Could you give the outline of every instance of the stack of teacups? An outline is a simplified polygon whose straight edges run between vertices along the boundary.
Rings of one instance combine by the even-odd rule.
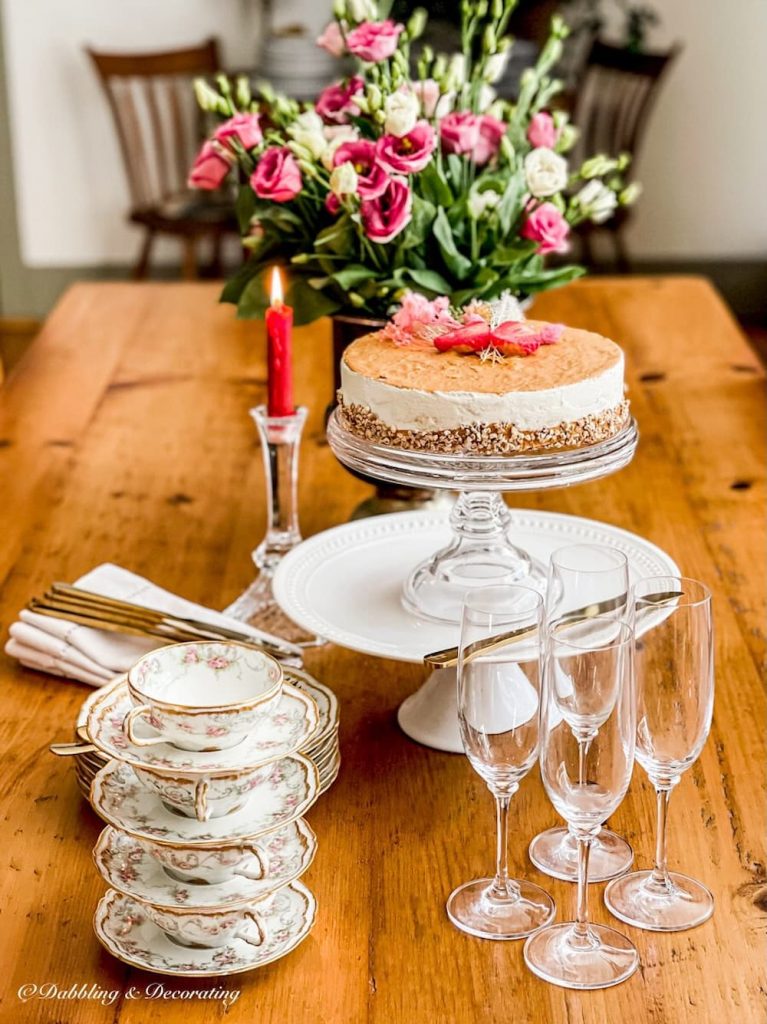
[[[314,920],[315,898],[298,880],[313,859],[317,839],[302,817],[320,793],[320,775],[314,761],[297,751],[308,748],[329,759],[330,781],[337,747],[337,707],[331,693],[318,690],[319,702],[308,692],[284,681],[280,664],[256,649],[232,643],[202,642],[164,647],[142,658],[123,681],[89,698],[85,728],[90,742],[109,760],[93,779],[90,797],[94,808],[108,823],[93,853],[98,869],[112,887],[100,902],[95,919],[96,933],[107,949],[123,961],[149,970],[186,975],[213,975],[248,970],[285,955],[306,936]]]

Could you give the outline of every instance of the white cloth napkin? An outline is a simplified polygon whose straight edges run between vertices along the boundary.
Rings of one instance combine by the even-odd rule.
[[[11,625],[5,652],[27,667],[81,681],[95,687],[103,685],[129,669],[142,655],[159,646],[159,641],[109,632],[22,610],[17,621]],[[75,585],[103,595],[142,604],[176,615],[194,618],[258,636],[258,632],[245,624],[224,614],[190,602],[157,586],[146,579],[111,563],[105,563],[95,568],[76,581]]]

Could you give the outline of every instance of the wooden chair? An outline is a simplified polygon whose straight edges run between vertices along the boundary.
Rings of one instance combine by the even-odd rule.
[[[187,175],[205,132],[203,116],[197,109],[191,82],[197,75],[211,75],[220,69],[217,40],[211,38],[196,47],[172,51],[141,54],[115,54],[87,50],[100,78],[113,116],[129,187],[131,206],[128,217],[131,222],[145,227],[145,237],[132,275],[137,279],[146,278],[155,236],[166,235],[178,238],[183,246],[183,276],[187,279],[196,279],[198,268],[198,242],[208,238],[212,244],[213,272],[220,273],[222,239],[227,233],[238,234],[232,201],[222,193],[197,192],[186,187]]]
[[[587,154],[604,153],[612,157],[627,151],[632,157],[632,165],[636,160],[651,109],[657,97],[660,82],[680,50],[676,46],[665,53],[637,53],[596,40],[592,45],[574,101],[573,123],[580,130],[572,161],[576,167]],[[624,272],[630,271],[630,262],[623,235],[624,229],[631,215],[631,208],[619,208],[612,220],[600,225],[584,223],[576,229],[582,244],[584,262],[594,264],[594,257],[591,242],[596,233],[602,232],[610,234],[614,248],[617,266]]]

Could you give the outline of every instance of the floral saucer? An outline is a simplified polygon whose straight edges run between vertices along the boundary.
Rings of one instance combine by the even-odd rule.
[[[299,754],[292,754],[274,763],[268,775],[253,788],[247,802],[239,809],[229,814],[203,822],[181,815],[165,805],[156,791],[145,787],[138,779],[130,765],[113,760],[98,772],[92,783],[90,799],[95,811],[108,823],[136,838],[172,846],[219,846],[223,843],[237,844],[274,830],[301,817],[316,800],[319,789],[318,772],[313,762]]]
[[[330,688],[321,683],[304,670],[283,665],[284,680],[302,692],[313,698],[318,707],[319,721],[316,731],[302,746],[302,753],[325,740],[332,730],[338,728],[339,716],[338,701],[336,696]]]
[[[211,884],[187,882],[173,878],[140,841],[110,826],[103,830],[93,852],[94,862],[107,883],[122,894],[146,901],[157,907],[172,908],[226,909],[257,900],[296,879],[308,869],[316,852],[316,837],[307,823],[300,819],[268,835],[260,846],[268,864],[268,878],[252,879],[238,873],[226,881]]]
[[[157,773],[224,774],[257,767],[283,757],[299,749],[317,730],[319,715],[314,699],[289,684],[284,684],[281,698],[266,720],[249,736],[235,746],[219,751],[187,751],[166,743],[143,748],[130,743],[123,731],[123,721],[133,705],[126,683],[112,687],[90,705],[85,728],[91,740],[106,756],[140,767],[152,767]],[[148,724],[136,722],[136,734],[156,737],[156,733]]]
[[[109,952],[122,962],[151,972],[189,977],[220,976],[239,973],[260,967],[279,959],[294,949],[308,934],[314,922],[316,911],[316,901],[312,893],[299,882],[293,882],[276,892],[266,912],[268,937],[262,945],[254,946],[241,939],[233,939],[227,945],[216,948],[194,948],[183,946],[171,940],[160,928],[149,920],[140,903],[110,888],[99,903],[94,918],[94,929],[97,937]]]

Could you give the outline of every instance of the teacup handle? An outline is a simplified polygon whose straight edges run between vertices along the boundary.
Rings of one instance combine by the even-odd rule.
[[[209,781],[206,779],[202,779],[196,783],[195,792],[195,813],[198,821],[203,822],[207,821],[210,815],[210,811],[207,805],[207,795],[209,787]]]
[[[140,737],[135,735],[133,729],[135,720],[148,712],[151,712],[151,705],[143,704],[132,708],[126,715],[123,724],[123,731],[127,739],[134,745],[140,747],[144,747],[168,742],[163,736],[151,737]]]
[[[251,911],[246,911],[243,916],[247,918],[256,928],[257,935],[253,936],[243,929],[235,933],[235,937],[240,938],[254,946],[260,946],[265,943],[266,937],[264,929],[258,917]]]
[[[257,873],[242,869],[235,869],[233,873],[247,878],[251,880],[258,880],[262,879],[266,876],[267,871],[262,852],[255,846],[250,845],[242,847],[249,851],[255,858],[259,866],[259,871]]]

